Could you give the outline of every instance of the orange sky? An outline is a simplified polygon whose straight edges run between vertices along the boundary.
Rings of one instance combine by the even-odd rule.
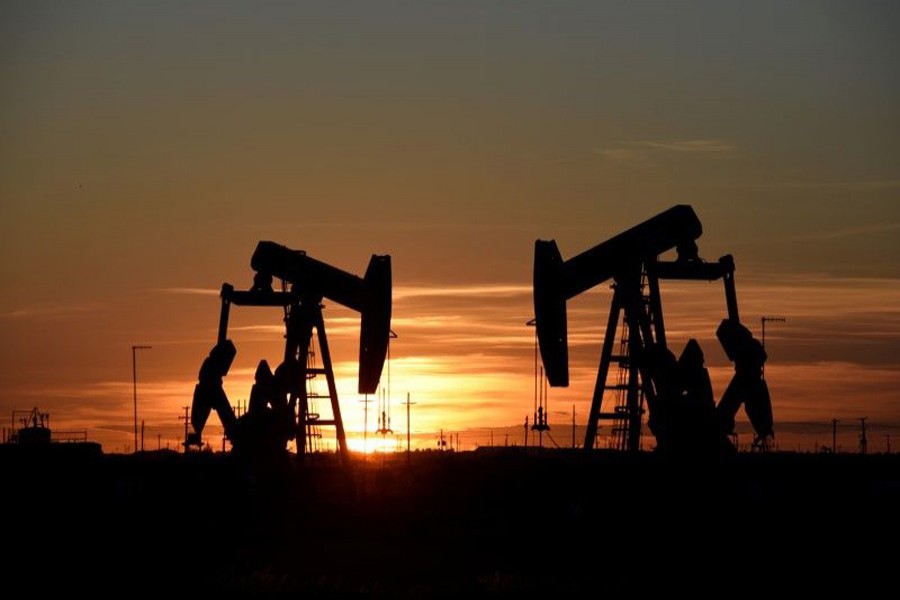
[[[900,154],[898,9],[891,3],[666,3],[526,2],[504,5],[373,2],[244,5],[230,2],[202,5],[129,2],[4,3],[0,8],[0,347],[0,416],[36,405],[50,413],[54,429],[84,429],[109,452],[132,446],[132,344],[154,345],[138,356],[138,391],[148,446],[180,440],[180,408],[189,403],[199,366],[215,338],[220,284],[250,285],[249,259],[258,240],[273,240],[360,275],[372,253],[392,254],[395,286],[391,378],[393,429],[406,432],[401,402],[409,391],[418,445],[432,448],[439,428],[460,433],[463,444],[489,443],[491,429],[518,428],[532,409],[534,362],[530,279],[534,239],[555,239],[567,258],[675,204],[692,204],[705,227],[699,250],[707,260],[733,253],[741,316],[758,333],[760,315],[786,315],[766,333],[777,436],[783,446],[830,444],[830,419],[841,419],[841,446],[856,447],[855,418],[869,416],[870,448],[880,449],[900,427]],[[572,405],[580,425],[587,411],[610,295],[603,286],[569,303],[572,387],[549,392],[554,440],[568,442]],[[674,349],[692,335],[702,340],[720,394],[730,370],[712,334],[725,309],[720,284],[665,285],[664,308]],[[280,356],[277,309],[235,309],[231,332],[240,352],[226,385],[231,400],[246,398],[255,362]],[[348,430],[362,430],[362,404],[355,391],[357,315],[331,303],[324,313],[339,370],[341,399]]]

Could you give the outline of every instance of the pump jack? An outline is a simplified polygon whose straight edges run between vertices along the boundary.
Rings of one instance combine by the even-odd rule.
[[[695,241],[702,235],[702,225],[690,205],[677,205],[564,262],[555,241],[535,240],[533,295],[537,334],[544,370],[552,387],[567,387],[569,382],[566,309],[567,300],[612,278],[614,290],[584,442],[584,450],[595,448],[599,420],[614,420],[625,423],[623,448],[634,452],[640,448],[641,422],[646,402],[650,430],[656,438],[658,450],[714,452],[716,448],[732,448],[729,440],[734,431],[734,418],[742,403],[756,434],[754,447],[764,449],[774,436],[771,400],[761,372],[766,356],[762,346],[740,322],[734,280],[734,259],[728,254],[711,264],[700,259]],[[715,332],[729,359],[735,364],[735,376],[713,409],[711,387],[699,352],[699,361],[708,389],[709,412],[683,409],[697,404],[691,395],[704,385],[679,371],[680,363],[668,349],[658,282],[662,279],[724,281],[727,315]],[[613,412],[600,412],[605,390],[620,389],[626,393],[626,401]],[[610,364],[616,362],[627,375],[623,384],[607,385]],[[620,313],[624,313],[622,350],[617,356],[613,351]],[[696,357],[699,347],[692,339],[681,359]],[[658,256],[675,248],[677,255],[676,261],[661,261]]]
[[[269,457],[284,454],[289,439],[296,439],[297,454],[304,455],[310,428],[326,425],[335,427],[340,456],[346,465],[348,453],[322,311],[322,299],[328,298],[361,314],[358,393],[367,394],[376,392],[386,356],[391,318],[391,264],[389,255],[372,255],[363,279],[314,259],[303,251],[290,249],[270,241],[260,241],[251,259],[251,266],[256,272],[251,290],[238,291],[228,283],[222,284],[221,308],[217,342],[201,367],[191,412],[193,431],[188,443],[197,445],[211,410],[216,411],[235,452],[257,457]],[[234,344],[226,337],[231,304],[242,306],[283,307],[286,338],[284,360],[273,374],[264,360],[260,362],[247,413],[236,417],[222,387],[222,378],[227,374],[236,353]],[[306,381],[317,375],[326,376],[333,419],[325,420],[310,412]],[[314,329],[317,333],[322,362],[322,368],[308,368],[307,359]],[[281,280],[281,291],[273,290],[273,277]]]

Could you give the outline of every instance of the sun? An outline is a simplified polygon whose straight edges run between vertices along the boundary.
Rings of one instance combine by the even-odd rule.
[[[350,451],[356,453],[362,454],[391,453],[398,451],[398,444],[396,436],[383,436],[373,433],[364,438],[361,435],[347,438],[347,444]]]

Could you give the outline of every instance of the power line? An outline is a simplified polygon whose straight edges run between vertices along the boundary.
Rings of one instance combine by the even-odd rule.
[[[562,449],[552,436],[548,429],[547,434],[548,437],[557,449]]]

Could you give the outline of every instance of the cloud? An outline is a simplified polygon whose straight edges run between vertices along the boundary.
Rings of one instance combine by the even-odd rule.
[[[32,319],[63,320],[77,318],[99,310],[106,307],[101,303],[91,303],[80,305],[64,305],[45,303],[38,303],[32,306],[17,309],[4,313],[0,313],[0,318],[7,319]]]
[[[687,140],[665,141],[654,141],[632,142],[635,146],[656,150],[675,152],[704,153],[729,153],[738,150],[737,146],[718,140],[710,139],[704,140]]]
[[[461,296],[474,298],[486,296],[507,296],[530,295],[532,291],[531,285],[511,284],[487,284],[483,285],[469,285],[442,287],[414,286],[402,286],[394,288],[393,293],[394,300],[402,300],[411,298],[432,297],[457,297]]]
[[[159,293],[169,294],[188,295],[219,296],[222,290],[218,289],[181,287],[180,287],[174,287],[170,288],[157,288],[151,291]]]
[[[282,325],[257,325],[235,326],[229,327],[229,332],[258,332],[276,334],[283,334],[285,331],[285,325],[281,324]]]
[[[724,184],[719,183],[709,184],[704,184],[704,187],[720,188],[765,189],[827,190],[846,190],[850,191],[857,190],[861,191],[870,190],[888,190],[900,188],[900,180],[862,180],[858,181],[824,181],[802,182],[791,181],[773,182],[730,183]]]
[[[431,329],[437,329],[451,327],[458,327],[461,322],[466,319],[461,315],[429,315],[431,316],[398,318],[392,317],[391,324],[392,328],[408,328]]]
[[[717,139],[698,139],[692,140],[629,141],[598,149],[594,152],[605,161],[630,164],[640,164],[649,163],[653,157],[662,154],[686,154],[725,155],[734,153],[739,149],[736,145]]]

